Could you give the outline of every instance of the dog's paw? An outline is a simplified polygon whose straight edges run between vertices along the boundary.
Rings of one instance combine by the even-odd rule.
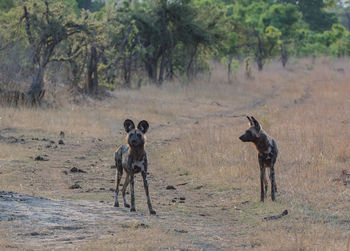
[[[131,212],[135,212],[137,210],[135,208],[131,208],[130,211]]]
[[[151,216],[152,215],[156,215],[156,211],[152,209],[150,211]]]
[[[126,203],[124,203],[124,205],[126,208],[130,208],[130,205]]]
[[[114,205],[114,207],[119,207],[119,203],[117,202],[115,202]]]

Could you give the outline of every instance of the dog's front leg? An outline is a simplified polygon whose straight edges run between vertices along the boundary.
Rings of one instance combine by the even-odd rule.
[[[127,172],[126,177],[123,185],[122,192],[124,204],[124,207],[129,208],[130,208],[130,206],[127,202],[126,197],[126,191],[128,184],[129,186],[130,178],[129,178],[130,176]]]
[[[135,206],[134,188],[134,167],[132,166],[133,160],[131,156],[129,156],[127,164],[127,170],[129,170],[130,182],[130,186],[131,202],[131,206],[130,210],[131,212],[136,211]]]
[[[131,168],[130,175],[130,185],[131,201],[131,207],[130,211],[132,212],[136,211],[135,207],[135,203],[134,188],[134,172],[133,168]]]
[[[261,201],[264,202],[265,192],[264,186],[265,172],[265,168],[262,160],[259,156],[260,175],[261,191]]]
[[[156,214],[156,211],[152,209],[151,201],[150,199],[148,186],[147,175],[147,160],[145,160],[144,163],[144,170],[142,171],[142,175],[143,179],[144,187],[147,199],[147,202],[150,214]]]
[[[123,171],[122,167],[117,165],[117,172],[115,186],[115,201],[114,205],[115,207],[119,207],[118,196],[119,192],[119,188],[120,182],[123,172]]]
[[[273,164],[270,168],[270,172],[271,188],[271,197],[272,201],[275,201],[275,193],[277,190],[275,179],[274,165]]]

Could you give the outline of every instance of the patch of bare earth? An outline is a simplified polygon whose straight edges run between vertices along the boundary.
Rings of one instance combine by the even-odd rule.
[[[332,61],[320,58],[311,68],[312,60],[293,61],[287,69],[275,64],[269,64],[262,73],[254,73],[254,79],[245,80],[243,72],[237,72],[233,84],[225,84],[219,68],[212,74],[212,81],[198,81],[184,86],[174,83],[158,88],[147,86],[137,90],[114,91],[106,101],[94,101],[85,106],[66,104],[59,108],[49,110],[18,108],[0,108],[0,197],[0,249],[55,249],[102,250],[140,249],[149,250],[240,250],[244,249],[271,250],[345,250],[350,248],[350,202],[349,137],[350,109],[349,94],[350,63],[346,61]],[[149,157],[149,178],[151,199],[158,216],[149,216],[141,179],[138,174],[136,181],[136,213],[130,213],[126,208],[113,208],[114,184],[113,152],[123,142],[125,134],[121,125],[126,118],[149,121],[150,125],[146,147]],[[265,203],[259,202],[259,175],[256,150],[250,145],[237,140],[247,127],[246,114],[253,115],[260,120],[263,127],[277,142],[280,152],[276,167],[278,193],[276,202],[266,199]],[[340,66],[345,70],[336,71]],[[288,214],[282,214],[287,208]]]

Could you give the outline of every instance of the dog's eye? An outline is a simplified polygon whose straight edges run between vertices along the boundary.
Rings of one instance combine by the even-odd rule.
[[[141,134],[137,134],[138,138],[141,138]]]

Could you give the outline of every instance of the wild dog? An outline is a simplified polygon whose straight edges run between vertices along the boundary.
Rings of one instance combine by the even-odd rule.
[[[148,207],[150,214],[157,214],[152,208],[149,192],[147,177],[147,157],[146,153],[144,149],[145,141],[145,134],[149,127],[148,121],[142,120],[138,125],[136,129],[134,123],[131,119],[126,119],[124,122],[124,127],[127,134],[126,140],[127,144],[120,147],[115,153],[115,162],[117,170],[116,172],[115,193],[115,202],[114,206],[119,207],[118,197],[120,181],[123,174],[123,169],[126,173],[126,177],[123,186],[122,191],[124,203],[124,206],[128,208],[130,207],[126,200],[126,189],[130,182],[131,204],[130,211],[135,211],[134,182],[134,174],[141,172],[143,178],[143,182],[147,200]]]
[[[275,180],[275,175],[274,166],[277,159],[278,151],[277,145],[274,139],[270,137],[262,130],[261,126],[257,120],[253,117],[246,116],[250,123],[250,127],[239,139],[244,142],[250,142],[254,143],[258,152],[258,157],[260,169],[261,196],[261,201],[264,201],[264,199],[267,195],[268,183],[265,174],[265,169],[269,167],[269,175],[271,183],[271,198],[273,202],[275,199],[275,193],[277,192],[277,188]]]

